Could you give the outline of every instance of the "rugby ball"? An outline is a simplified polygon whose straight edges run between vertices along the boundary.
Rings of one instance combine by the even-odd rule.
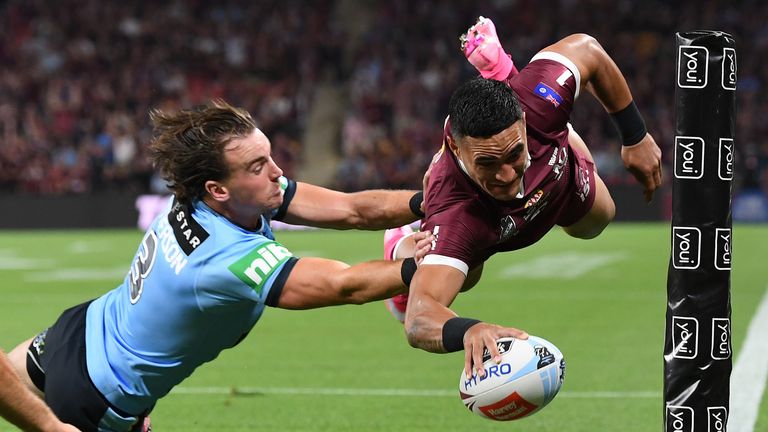
[[[459,391],[462,402],[472,412],[482,417],[499,421],[507,421],[519,419],[532,414],[544,407],[554,398],[562,386],[565,374],[565,363],[562,353],[555,345],[544,339],[530,335],[526,341],[513,338],[502,338],[496,342],[503,360],[497,365],[491,358],[487,348],[483,357],[485,375],[481,377],[476,374],[468,378],[462,369],[459,384]]]

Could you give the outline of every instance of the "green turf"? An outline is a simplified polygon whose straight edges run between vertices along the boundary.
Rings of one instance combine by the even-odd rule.
[[[244,342],[198,370],[173,393],[159,402],[151,417],[156,431],[539,431],[660,431],[662,427],[662,349],[666,303],[666,277],[669,254],[669,228],[667,224],[613,224],[600,238],[581,242],[556,230],[532,248],[491,258],[480,285],[459,297],[453,307],[459,314],[518,327],[553,341],[564,353],[569,367],[562,393],[539,414],[513,423],[496,423],[478,418],[464,409],[455,392],[464,357],[460,354],[435,355],[409,348],[400,325],[390,318],[382,303],[307,311],[268,310]],[[126,270],[142,233],[126,231],[26,231],[0,232],[0,315],[2,322],[0,345],[7,350],[52,322],[64,308],[96,296],[116,285]],[[750,320],[768,285],[768,267],[765,258],[768,230],[766,225],[739,225],[734,228],[732,291],[734,352],[738,353]],[[313,254],[355,262],[380,256],[381,233],[315,231],[311,232],[278,232],[278,239],[297,254]],[[341,389],[375,390],[436,390],[438,396],[313,394],[313,390],[331,392]],[[768,430],[768,398],[763,398],[762,413],[755,431]],[[594,266],[584,274],[570,274],[574,259]],[[599,391],[626,393],[626,397],[593,397]],[[0,431],[12,429],[0,420]],[[285,394],[291,391],[302,391],[309,394]]]

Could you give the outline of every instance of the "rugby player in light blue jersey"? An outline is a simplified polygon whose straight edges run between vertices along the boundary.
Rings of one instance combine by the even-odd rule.
[[[122,285],[98,298],[65,311],[53,326],[15,348],[10,357],[18,373],[29,387],[42,393],[55,415],[85,431],[147,431],[148,415],[156,402],[203,363],[213,360],[223,350],[237,345],[258,321],[267,306],[289,309],[304,309],[385,299],[403,292],[416,267],[414,261],[371,261],[352,266],[330,259],[297,257],[275,240],[269,224],[272,219],[321,227],[379,229],[398,226],[416,220],[421,195],[412,191],[369,191],[347,194],[288,180],[271,157],[271,143],[246,112],[218,100],[200,108],[176,113],[151,112],[155,135],[149,149],[152,160],[175,193],[164,212],[159,215],[145,234]]]

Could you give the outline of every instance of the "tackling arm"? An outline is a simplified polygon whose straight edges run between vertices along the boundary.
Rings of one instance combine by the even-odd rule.
[[[339,261],[317,258],[301,258],[296,263],[284,285],[277,306],[286,309],[307,309],[346,304],[361,304],[376,300],[382,300],[408,291],[401,277],[402,261],[370,261],[351,266]]]
[[[33,431],[78,431],[75,427],[60,422],[44,402],[27,389],[21,382],[6,358],[4,353],[0,351],[0,415],[24,430]]]
[[[300,224],[324,228],[343,229],[361,229],[376,230],[401,226],[415,221],[418,216],[411,211],[410,200],[417,191],[393,190],[371,190],[352,193],[344,193],[298,181],[295,195],[288,206],[284,221],[293,224]]]

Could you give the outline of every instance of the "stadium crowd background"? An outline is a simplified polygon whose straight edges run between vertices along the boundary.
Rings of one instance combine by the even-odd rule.
[[[151,137],[148,110],[189,107],[217,97],[249,110],[272,141],[274,156],[288,176],[296,177],[301,167],[311,165],[318,155],[306,143],[310,111],[322,107],[316,89],[326,85],[340,90],[343,97],[333,150],[340,156],[329,185],[346,191],[377,187],[419,187],[423,171],[440,142],[448,98],[456,85],[475,74],[458,50],[458,37],[480,14],[494,18],[503,43],[521,68],[537,50],[567,34],[584,31],[596,37],[622,68],[650,130],[663,150],[668,183],[672,165],[674,130],[675,31],[715,28],[735,34],[738,54],[738,105],[734,193],[768,194],[768,121],[768,98],[764,97],[768,80],[768,3],[760,1],[554,1],[371,1],[337,0],[226,1],[180,0],[167,2],[78,0],[8,0],[0,8],[0,194],[49,195],[85,194],[102,191],[163,192],[164,187],[145,158],[144,146]],[[621,165],[617,135],[600,105],[586,96],[579,103],[572,122],[591,148],[603,177],[609,185],[634,182]]]

